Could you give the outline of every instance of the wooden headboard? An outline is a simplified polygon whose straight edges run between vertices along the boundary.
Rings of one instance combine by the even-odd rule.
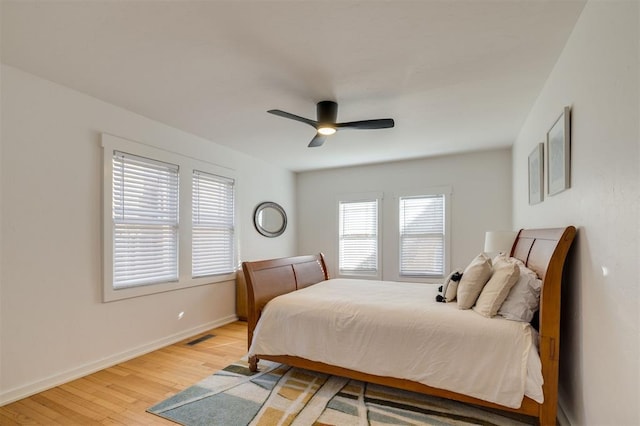
[[[576,227],[570,226],[565,228],[541,229],[524,229],[519,232],[512,249],[511,255],[523,261],[527,267],[535,271],[543,283],[540,297],[539,320],[539,351],[542,364],[542,370],[544,379],[543,390],[545,401],[557,401],[560,333],[560,317],[562,274],[566,257],[576,234]],[[546,404],[545,409],[554,411],[547,417],[555,418],[555,408],[550,407],[551,404]]]
[[[323,254],[319,254],[276,259],[252,262],[242,262],[243,270],[247,287],[247,299],[248,345],[250,346],[252,340],[253,332],[264,306],[273,298],[317,283],[329,279]]]

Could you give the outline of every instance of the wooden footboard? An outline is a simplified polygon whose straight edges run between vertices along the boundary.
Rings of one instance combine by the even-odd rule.
[[[512,409],[452,392],[430,387],[422,384],[402,379],[376,376],[291,356],[256,355],[250,359],[250,366],[255,372],[259,358],[285,363],[290,365],[427,394],[528,415],[538,417],[540,425],[555,425],[557,410],[558,372],[560,329],[560,304],[562,273],[566,257],[576,233],[575,228],[571,226],[566,228],[521,230],[514,243],[511,255],[523,261],[528,267],[536,272],[543,282],[539,314],[540,354],[544,383],[543,388],[545,403],[539,404],[525,396],[520,409]],[[253,337],[253,333],[265,305],[273,298],[325,280],[329,278],[323,254],[242,263],[247,285],[248,311],[248,343],[250,347]]]

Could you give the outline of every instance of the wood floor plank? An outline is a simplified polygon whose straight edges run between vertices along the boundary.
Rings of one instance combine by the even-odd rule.
[[[83,425],[123,425],[130,426],[143,425],[176,425],[174,423],[146,412],[149,407],[201,380],[244,356],[247,351],[247,330],[245,322],[235,322],[197,335],[161,349],[10,404],[0,407],[0,422],[1,426],[26,425]],[[193,345],[186,344],[208,334],[216,336]]]
[[[10,407],[6,410],[3,410],[0,414],[1,424],[4,426],[5,424],[9,425],[20,424],[24,425],[37,424],[35,420],[28,416],[28,414],[18,409],[20,407]]]
[[[176,426],[176,423],[170,421],[150,413],[133,411],[131,410],[127,410],[120,414],[114,416],[112,419],[120,422],[128,426],[136,426],[163,425]]]
[[[121,412],[127,409],[123,406],[101,398],[92,393],[87,392],[77,387],[72,384],[61,385],[60,388],[74,395],[81,400],[90,401],[90,403],[100,407],[106,411],[106,416],[107,416],[114,412]]]
[[[105,400],[107,394],[115,403],[130,404],[136,402],[136,398],[130,396],[126,394],[119,392],[114,389],[110,387],[113,383],[111,382],[106,382],[97,378],[92,375],[85,378],[86,380],[95,383],[102,388],[99,390],[94,390],[94,393],[103,393],[106,395],[100,396]]]
[[[43,393],[43,396],[52,401],[58,404],[73,410],[75,414],[81,415],[95,422],[103,420],[109,413],[108,411],[96,405],[91,402],[78,397],[60,387],[56,387]]]
[[[38,403],[45,406],[54,411],[58,412],[68,425],[98,424],[95,420],[85,416],[81,413],[75,410],[75,404],[71,403],[67,404],[64,400],[56,400],[55,395],[52,395],[50,390],[31,397]]]
[[[29,400],[17,401],[15,408],[19,410],[24,415],[36,422],[35,424],[63,425],[59,420],[60,414],[44,406]],[[0,424],[4,424],[1,421]]]
[[[7,410],[8,411],[0,412],[0,424],[4,426],[10,426],[19,425],[30,424],[28,423],[19,423],[17,419],[13,418],[11,412]]]

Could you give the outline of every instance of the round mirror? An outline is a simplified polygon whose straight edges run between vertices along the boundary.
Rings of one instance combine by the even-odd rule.
[[[254,225],[257,231],[262,235],[270,238],[279,236],[285,231],[287,224],[287,217],[285,211],[279,204],[272,202],[263,202],[256,207],[254,214]]]

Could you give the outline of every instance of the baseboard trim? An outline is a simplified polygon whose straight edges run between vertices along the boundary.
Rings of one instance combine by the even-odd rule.
[[[568,418],[560,400],[558,401],[557,420],[559,426],[571,426],[571,424]]]
[[[118,353],[61,373],[15,388],[0,393],[0,406],[8,404],[35,394],[96,372],[120,363],[162,348],[206,331],[225,325],[238,320],[237,315],[232,315],[174,334],[123,352]]]

